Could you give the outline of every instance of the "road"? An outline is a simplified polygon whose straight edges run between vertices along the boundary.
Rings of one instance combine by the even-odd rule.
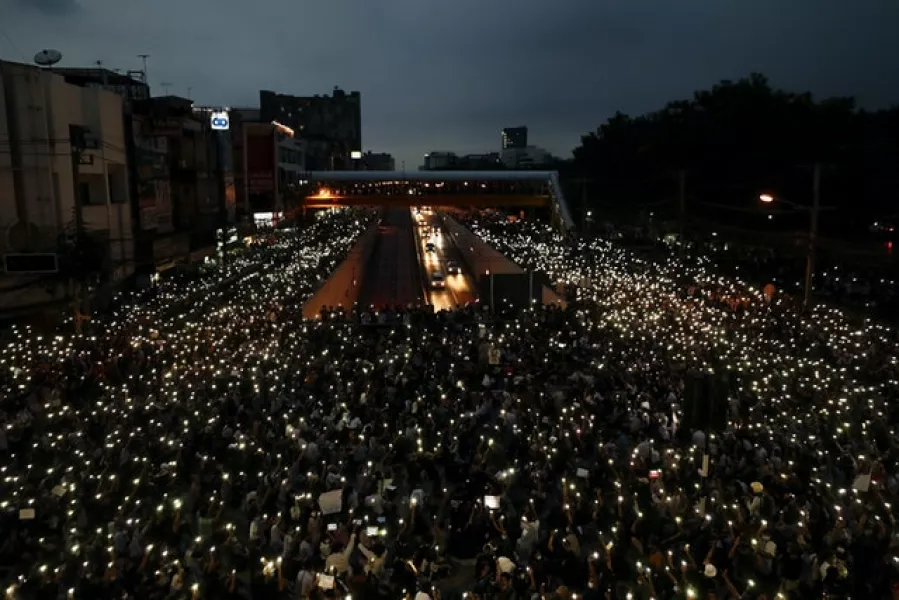
[[[424,284],[415,246],[416,242],[413,233],[413,222],[410,209],[388,209],[383,212],[383,220],[373,247],[372,254],[367,260],[363,288],[358,301],[361,306],[383,307],[424,303]]]
[[[373,245],[372,255],[367,260],[363,287],[359,299],[359,305],[379,307],[429,303],[437,310],[444,310],[475,301],[476,295],[474,282],[464,271],[464,266],[450,243],[444,244],[444,234],[428,235],[425,227],[439,227],[439,219],[430,212],[416,213],[416,209],[389,209],[384,211],[384,219]],[[444,274],[447,286],[443,289],[433,289],[430,282],[435,271]],[[463,274],[447,275],[446,263],[455,260],[463,270]],[[426,252],[426,245],[429,240],[435,243],[435,252]]]
[[[420,260],[424,266],[427,278],[429,300],[436,310],[446,310],[475,301],[477,297],[474,281],[466,272],[465,266],[457,254],[454,246],[448,241],[437,216],[430,211],[424,210],[418,215],[413,208],[416,225],[415,237]],[[430,285],[431,276],[437,272],[444,274],[446,285],[445,289],[433,289]],[[454,261],[462,270],[461,274],[448,275],[446,265],[448,261]],[[434,252],[427,252],[426,246],[429,241],[434,243],[435,248]],[[431,235],[427,234],[429,227],[438,233]]]

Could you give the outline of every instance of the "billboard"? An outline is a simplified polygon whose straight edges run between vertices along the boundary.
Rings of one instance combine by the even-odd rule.
[[[246,158],[246,173],[248,190],[249,194],[258,194],[271,193],[275,191],[275,145],[273,132],[269,130],[264,133],[247,133],[245,150]]]
[[[210,127],[214,130],[228,130],[230,126],[230,121],[228,113],[224,111],[218,111],[210,113]]]
[[[284,218],[283,212],[259,212],[253,214],[254,221],[257,227],[265,227],[269,228],[274,227]]]

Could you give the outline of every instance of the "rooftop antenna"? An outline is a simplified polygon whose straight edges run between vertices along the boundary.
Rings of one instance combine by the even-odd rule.
[[[104,86],[108,85],[108,81],[107,70],[103,69],[103,60],[97,60],[96,63],[98,69],[102,78],[102,83]]]
[[[52,70],[52,67],[62,60],[62,54],[58,50],[52,49],[45,49],[36,53],[33,60],[38,65]]]
[[[187,88],[187,98],[192,100],[192,88],[193,87],[189,86]]]
[[[148,82],[147,67],[147,59],[151,56],[148,54],[138,54],[137,57],[142,59],[144,80],[144,84]]]
[[[169,89],[172,85],[172,83],[168,82],[161,82],[160,85],[163,89],[164,93],[164,97],[169,95]]]

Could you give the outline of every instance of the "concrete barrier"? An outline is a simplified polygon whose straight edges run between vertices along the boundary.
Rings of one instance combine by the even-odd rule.
[[[490,274],[519,274],[524,273],[523,269],[451,217],[442,213],[444,229],[456,249],[457,253],[465,264],[470,274],[477,281]]]
[[[303,306],[303,316],[307,319],[315,319],[319,317],[322,308],[328,306],[341,306],[345,309],[349,310],[358,299],[361,291],[366,270],[367,261],[371,254],[372,248],[378,236],[379,227],[376,219],[368,229],[360,237],[347,256],[328,278],[319,290],[315,292]]]
[[[491,246],[474,233],[451,217],[445,214],[441,214],[445,231],[460,257],[477,284],[483,278],[493,274],[524,274],[525,270]],[[543,285],[542,302],[546,304],[558,304],[565,306],[565,301],[553,289]]]

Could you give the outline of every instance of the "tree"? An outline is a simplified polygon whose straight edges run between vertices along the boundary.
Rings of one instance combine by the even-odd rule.
[[[633,117],[619,112],[581,139],[581,143],[574,151],[572,171],[590,179],[594,200],[601,199],[603,205],[644,206],[669,202],[669,213],[676,211],[677,172],[688,171],[690,201],[745,209],[756,206],[759,192],[772,190],[799,203],[810,203],[811,188],[810,166],[818,161],[827,165],[822,203],[850,207],[859,215],[877,214],[890,209],[887,204],[896,195],[899,184],[894,165],[899,154],[899,109],[869,113],[858,110],[852,98],[835,98],[815,101],[809,93],[795,93],[774,89],[763,75],[754,73],[738,81],[722,81],[708,90],[697,91],[692,98],[673,101],[654,113]]]

